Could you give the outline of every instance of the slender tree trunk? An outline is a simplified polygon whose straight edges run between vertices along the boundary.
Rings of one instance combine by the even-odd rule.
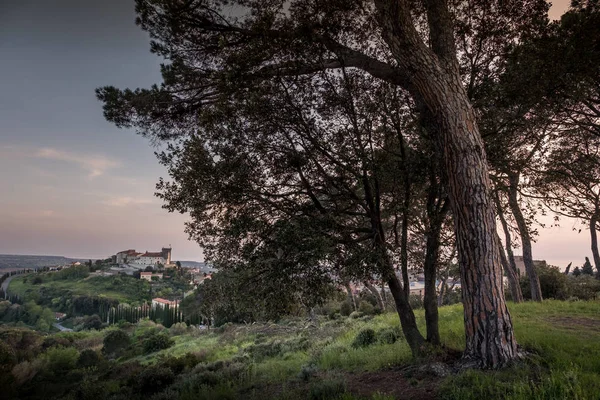
[[[521,289],[518,281],[518,277],[515,272],[511,267],[508,260],[506,255],[502,249],[502,243],[499,235],[497,235],[498,247],[499,245],[502,265],[505,272],[508,280],[512,298],[515,303],[519,303],[523,301]]]
[[[346,280],[345,282],[344,280],[344,285],[347,291],[348,299],[353,308],[354,311],[358,310],[357,309],[355,298],[350,285],[350,281]]]
[[[424,288],[425,292],[424,297],[424,304],[427,333],[427,341],[432,344],[436,345],[440,345],[440,339],[438,321],[438,310],[436,284],[436,280],[438,264],[440,241],[440,234],[441,226],[432,226],[427,236],[426,245],[426,251],[424,267],[424,273],[425,281]]]
[[[397,313],[398,313],[403,333],[414,357],[419,358],[423,353],[425,340],[417,327],[416,319],[413,311],[405,295],[400,281],[396,275],[390,258],[382,242],[378,244],[379,249],[383,276],[386,280],[396,306]]]
[[[538,275],[533,263],[532,248],[531,240],[528,227],[519,205],[518,198],[518,188],[519,174],[514,174],[509,174],[509,206],[517,224],[521,238],[523,254],[523,259],[526,271],[530,281],[532,301],[542,301],[542,293]]]
[[[591,248],[595,266],[597,270],[597,275],[600,279],[600,255],[598,245],[597,233],[598,215],[593,215],[590,220]]]
[[[425,292],[423,302],[424,302],[425,316],[427,331],[427,341],[432,344],[436,345],[440,345],[439,324],[436,284],[436,280],[438,267],[441,229],[448,209],[447,201],[441,198],[441,190],[436,177],[437,167],[432,167],[429,178],[430,184],[428,191],[427,208],[427,217],[426,250],[424,266],[424,277],[425,281],[424,288]]]
[[[408,273],[408,203],[409,205],[408,198],[409,194],[405,192],[405,197],[402,215],[401,242],[400,254],[401,262],[401,269],[403,281],[403,288],[404,294],[406,299],[408,299],[410,294],[410,281]],[[410,189],[406,188],[407,192]]]
[[[383,303],[382,297],[379,292],[369,281],[365,280],[364,283],[365,287],[372,293],[376,300],[378,308],[383,312],[385,309],[385,307]]]
[[[505,246],[508,264],[508,267],[512,273],[515,277],[515,281],[516,285],[511,287],[511,291],[514,291],[514,295],[516,295],[513,300],[517,303],[523,302],[523,296],[519,281],[519,275],[514,256],[512,249],[512,240],[507,222],[502,208],[498,197],[495,197],[497,213],[501,222],[502,227],[505,235],[505,240],[506,244]],[[510,277],[509,282],[510,284]]]
[[[414,357],[419,358],[423,353],[423,347],[425,343],[425,340],[418,329],[413,311],[405,296],[399,280],[395,274],[391,274],[387,279],[388,285],[396,306],[397,312],[399,316],[402,330],[409,346]]]

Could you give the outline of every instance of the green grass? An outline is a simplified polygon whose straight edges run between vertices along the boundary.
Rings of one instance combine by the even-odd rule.
[[[44,279],[44,282],[36,285],[32,284],[32,275],[28,276],[19,276],[11,280],[8,289],[9,293],[18,295],[27,300],[32,299],[38,301],[42,289],[51,295],[64,293],[69,291],[73,297],[78,295],[97,296],[118,300],[121,303],[140,302],[149,299],[149,285],[146,281],[140,280],[135,280],[134,278],[113,276],[109,277],[89,277],[85,279],[77,280],[50,280]],[[23,281],[27,278],[27,282]]]
[[[498,372],[482,371],[469,371],[447,379],[441,389],[442,399],[503,399],[514,400],[537,399],[585,399],[596,400],[600,398],[600,301],[582,302],[565,302],[548,300],[541,303],[510,304],[510,309],[514,324],[517,341],[530,354],[525,361],[513,367]],[[440,310],[445,314],[447,308]]]
[[[392,344],[377,343],[363,348],[352,348],[352,342],[362,329],[369,328],[375,331],[398,327],[398,316],[394,313],[387,313],[368,320],[356,319],[328,320],[323,316],[319,328],[307,328],[305,321],[289,319],[278,324],[273,323],[231,326],[210,331],[172,330],[174,345],[168,349],[118,362],[138,362],[144,365],[160,363],[163,357],[180,357],[193,352],[207,365],[222,365],[214,372],[217,376],[231,367],[244,365],[244,373],[233,380],[222,380],[215,386],[174,393],[182,398],[244,398],[265,400],[271,398],[298,399],[335,389],[335,380],[346,380],[347,388],[352,377],[365,373],[369,374],[399,370],[413,362],[409,348],[403,338]],[[424,378],[436,380],[439,385],[437,396],[442,399],[489,400],[561,399],[592,400],[600,399],[600,301],[578,302],[545,301],[540,303],[509,304],[517,340],[528,355],[525,360],[501,371],[482,371],[470,370],[445,378]],[[442,341],[447,348],[461,350],[464,346],[463,312],[461,304],[440,308],[440,330]],[[55,336],[67,339],[80,351],[89,347],[99,350],[107,330],[99,332],[60,333]],[[136,344],[151,331],[165,329],[149,321],[143,321],[127,329]],[[398,381],[418,385],[420,378],[398,372]],[[386,399],[386,386],[373,388],[376,393],[361,398]],[[417,320],[424,333],[424,310],[416,310]],[[345,389],[336,399],[360,399]],[[181,379],[195,379],[193,366],[186,370]]]

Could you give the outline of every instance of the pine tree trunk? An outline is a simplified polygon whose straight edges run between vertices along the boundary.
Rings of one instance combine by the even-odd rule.
[[[591,248],[595,266],[597,270],[597,275],[600,280],[600,255],[598,245],[597,232],[596,230],[598,222],[598,216],[594,214],[590,220]]]
[[[385,248],[383,243],[379,243],[380,258],[382,266],[382,273],[387,282],[396,306],[397,313],[398,313],[403,333],[414,357],[419,358],[423,353],[425,340],[418,329],[414,313],[406,297],[400,281],[396,275],[390,258]]]
[[[527,275],[530,281],[531,292],[532,300],[537,301],[542,301],[543,299],[538,275],[533,263],[531,240],[528,227],[519,205],[518,198],[518,186],[519,174],[509,174],[509,181],[510,185],[509,190],[509,206],[517,224],[521,238],[523,258]]]
[[[521,289],[515,271],[511,267],[505,254],[502,250],[502,243],[498,234],[497,236],[498,246],[499,246],[502,265],[505,272],[508,280],[512,298],[515,303],[519,303],[523,301]]]
[[[519,357],[510,315],[507,308],[502,289],[502,269],[496,235],[495,214],[490,190],[491,186],[483,141],[479,132],[475,113],[471,105],[461,79],[454,41],[451,15],[445,2],[427,3],[431,45],[427,46],[422,40],[415,26],[408,1],[386,0],[376,0],[377,15],[384,39],[400,67],[407,74],[405,86],[417,100],[426,106],[436,125],[436,135],[448,180],[449,197],[454,218],[460,266],[466,341],[464,358],[484,368],[499,368]]]
[[[429,179],[430,185],[428,190],[427,209],[428,224],[426,236],[426,250],[424,266],[424,304],[426,325],[427,329],[427,341],[434,345],[440,345],[439,324],[436,284],[439,256],[441,230],[447,211],[448,206],[446,200],[439,198],[442,196],[440,188],[437,182],[436,168],[432,168]]]
[[[346,281],[345,280],[344,285],[347,291],[348,299],[353,308],[353,311],[356,311],[357,309],[355,298],[350,285],[350,281]]]
[[[512,248],[512,241],[509,228],[501,206],[499,198],[495,197],[497,213],[501,223],[505,236],[505,244],[508,266],[507,275],[510,274],[515,277],[515,282],[514,287],[510,277],[509,278],[509,283],[511,286],[511,291],[513,294],[513,301],[516,303],[520,303],[524,300],[519,280],[519,276]]]
[[[427,333],[427,341],[432,344],[436,345],[440,345],[440,340],[438,320],[438,311],[436,283],[440,242],[440,227],[435,226],[428,232],[426,244],[426,251],[424,267],[424,275],[425,279],[424,288],[424,304]]]
[[[403,291],[399,280],[394,273],[387,278],[388,286],[393,297],[400,320],[402,330],[413,355],[413,357],[418,358],[423,355],[425,340],[418,329],[414,313],[407,300]]]
[[[505,365],[518,357],[511,319],[503,294],[502,271],[500,252],[496,238],[495,214],[490,189],[488,166],[482,140],[478,130],[475,114],[469,103],[459,78],[449,82],[429,76],[425,82],[418,82],[426,102],[437,123],[440,143],[448,179],[449,196],[455,223],[455,229],[461,274],[461,284],[464,309],[466,342],[464,358],[484,368],[497,368]]]
[[[401,247],[400,245],[401,270],[403,281],[403,286],[405,298],[408,300],[410,293],[410,281],[408,273],[408,204],[409,206],[408,197],[409,195],[405,193],[405,198],[403,207],[404,209],[402,213]]]
[[[382,297],[377,289],[368,281],[364,281],[364,284],[367,289],[372,293],[376,300],[379,310],[383,312],[385,309],[383,302]]]

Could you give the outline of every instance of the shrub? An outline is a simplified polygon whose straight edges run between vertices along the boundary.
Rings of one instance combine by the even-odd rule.
[[[558,269],[558,267],[543,265],[535,267],[538,274],[543,298],[552,298],[561,300],[565,300],[570,296],[568,284],[568,277]],[[529,277],[525,275],[520,277],[520,283],[524,298],[531,298],[531,290]]]
[[[374,314],[375,308],[372,304],[366,301],[361,301],[359,307],[359,311],[363,313],[364,314],[370,315]]]
[[[43,363],[41,359],[37,359],[31,362],[25,361],[20,363],[14,366],[12,370],[12,374],[15,380],[18,385],[22,385],[24,383],[29,381],[35,377],[43,367]]]
[[[421,296],[420,295],[410,294],[409,297],[409,303],[413,309],[418,309],[423,308],[423,300]]]
[[[100,360],[100,358],[97,352],[90,349],[86,349],[81,352],[77,361],[77,368],[84,368],[94,366],[98,364]]]
[[[348,301],[344,301],[341,305],[340,310],[340,314],[343,316],[350,316],[350,315],[353,311],[353,307],[351,303]]]
[[[318,368],[315,364],[311,363],[310,364],[306,364],[302,366],[298,376],[299,379],[306,382],[316,375]]]
[[[600,290],[600,281],[588,275],[582,275],[578,277],[572,277],[568,280],[568,284],[570,295],[579,299],[584,300],[589,300],[597,298],[597,294]]]
[[[9,345],[2,341],[0,341],[0,371],[6,374],[6,371],[10,371],[17,361],[16,355],[13,349]]]
[[[174,372],[167,368],[160,366],[151,366],[146,368],[136,376],[134,386],[140,394],[153,394],[161,391],[165,389],[174,382],[175,378]]]
[[[377,341],[374,329],[367,328],[360,331],[355,338],[351,345],[353,348],[357,348],[366,347],[373,344]]]
[[[130,339],[129,335],[125,332],[121,330],[112,331],[104,338],[103,343],[102,353],[105,355],[118,357],[130,344]]]
[[[175,374],[179,374],[185,371],[193,368],[202,361],[199,356],[193,353],[187,353],[180,357],[176,357],[168,356],[170,357],[165,357],[160,360],[160,364],[171,369]]]
[[[310,386],[309,397],[312,400],[323,400],[336,399],[346,391],[345,384],[341,379],[329,379],[314,383]]]
[[[103,327],[103,323],[99,316],[97,315],[91,315],[93,316],[88,316],[84,318],[83,329],[86,330],[101,330]]]
[[[143,342],[143,349],[145,354],[147,354],[161,350],[166,349],[172,346],[174,342],[167,334],[163,333],[158,333],[148,336]]]
[[[376,336],[377,342],[384,344],[393,344],[399,339],[400,335],[398,328],[383,328],[376,333]]]
[[[173,336],[182,335],[186,333],[188,329],[188,327],[185,322],[180,322],[173,325],[169,329],[169,331]]]
[[[52,347],[45,353],[44,358],[47,364],[45,369],[52,372],[55,374],[63,373],[75,368],[79,357],[79,352],[75,348],[69,347],[68,348],[62,347]]]

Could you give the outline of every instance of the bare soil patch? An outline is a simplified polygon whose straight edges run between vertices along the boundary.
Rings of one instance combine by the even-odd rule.
[[[548,320],[559,327],[570,330],[579,330],[583,329],[595,331],[600,333],[600,319],[596,319],[583,317],[570,317],[565,316],[561,317],[557,317],[549,318]]]
[[[351,393],[366,397],[370,397],[372,394],[379,393],[392,396],[396,399],[411,400],[432,400],[436,399],[437,389],[443,378],[432,376],[415,376],[407,377],[405,372],[398,370],[380,370],[382,371],[348,374],[347,385],[348,389]]]

